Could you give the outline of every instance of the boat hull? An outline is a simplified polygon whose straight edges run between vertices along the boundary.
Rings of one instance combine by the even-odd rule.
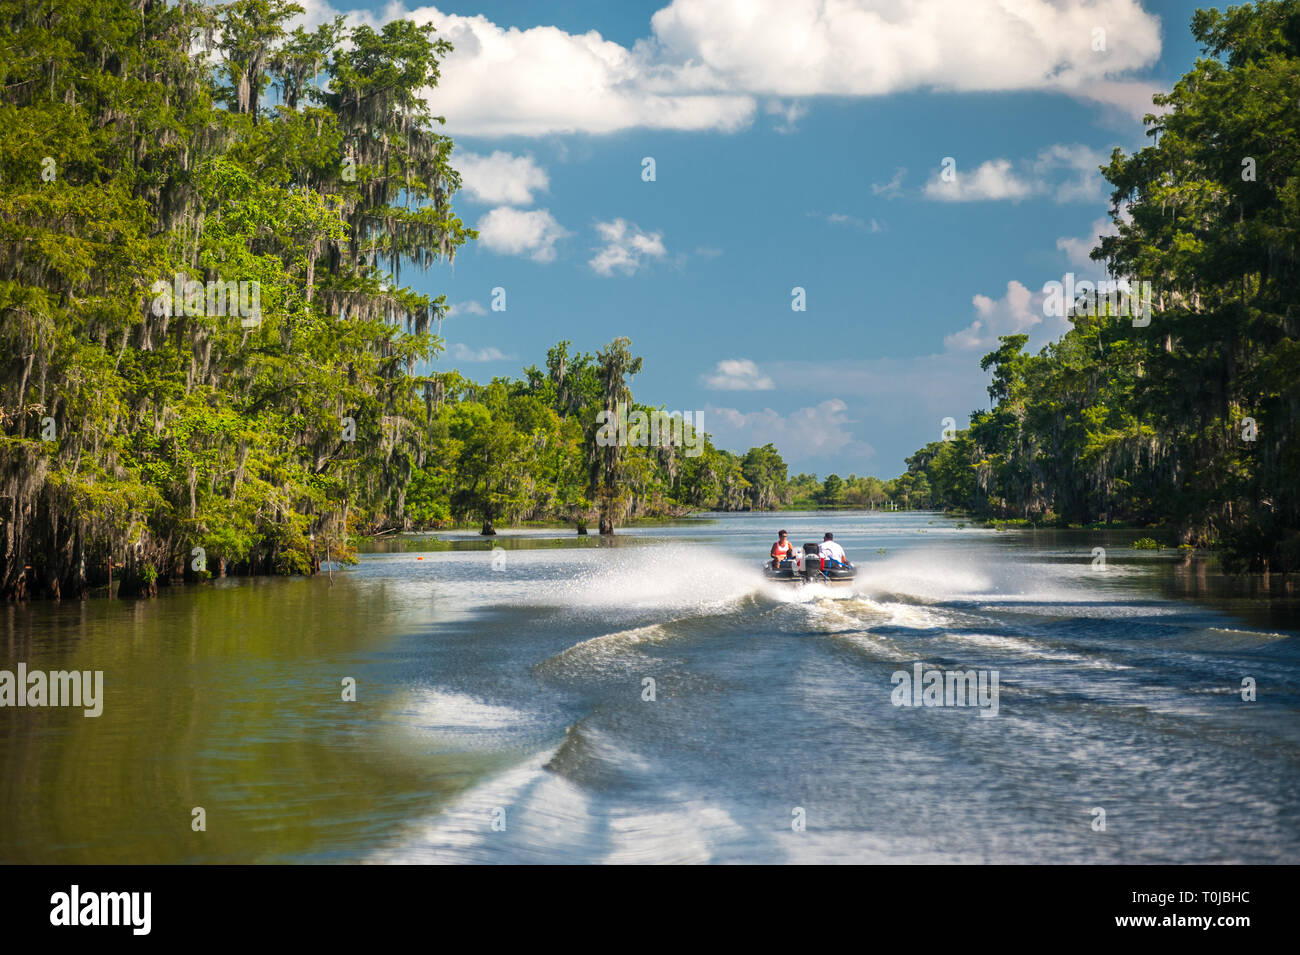
[[[810,584],[819,584],[831,586],[849,586],[855,582],[856,572],[853,568],[822,571],[818,568],[811,568],[805,572],[789,567],[774,571],[770,564],[764,563],[763,570],[765,578],[771,582],[799,586]]]

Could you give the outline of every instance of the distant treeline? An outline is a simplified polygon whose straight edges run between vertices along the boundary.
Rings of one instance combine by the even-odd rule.
[[[634,402],[627,379],[640,371],[643,359],[630,355],[628,338],[617,338],[595,356],[571,351],[566,340],[549,350],[545,367],[528,366],[522,379],[497,378],[487,385],[476,385],[453,371],[438,375],[439,399],[423,424],[426,453],[405,487],[401,508],[391,511],[391,521],[408,528],[436,528],[473,519],[489,534],[496,524],[527,521],[568,522],[581,530],[598,523],[602,533],[612,532],[615,524],[642,517],[678,516],[694,510],[772,509],[787,498],[787,468],[778,451],[769,444],[740,455],[715,448],[710,438],[677,417],[673,432],[637,428],[639,414],[648,423],[660,409]],[[617,436],[613,422],[621,405],[629,425]],[[609,428],[602,437],[603,412],[608,413]]]
[[[980,366],[992,373],[992,410],[975,412],[955,440],[931,443],[907,460],[913,488],[935,505],[991,515],[1077,523],[1123,521],[1171,526],[1182,543],[1220,546],[1231,569],[1300,570],[1300,261],[1300,3],[1287,0],[1196,12],[1191,25],[1207,56],[1156,102],[1169,112],[1145,120],[1154,143],[1129,156],[1117,149],[1104,173],[1113,188],[1112,213],[1120,234],[1103,239],[1093,254],[1113,275],[1151,281],[1156,303],[1149,324],[1103,310],[1075,309],[1072,331],[1034,356],[1023,353],[1026,335],[1006,336]]]

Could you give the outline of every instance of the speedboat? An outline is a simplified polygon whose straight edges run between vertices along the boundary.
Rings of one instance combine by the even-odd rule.
[[[763,563],[764,576],[769,580],[797,585],[816,583],[832,585],[850,584],[855,580],[856,570],[851,564],[847,566],[836,564],[821,554],[819,543],[804,543],[803,549],[784,561],[778,569],[773,569],[770,560]]]

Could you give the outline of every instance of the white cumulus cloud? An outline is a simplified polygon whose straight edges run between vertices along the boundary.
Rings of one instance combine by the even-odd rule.
[[[1011,160],[996,159],[982,163],[970,172],[965,172],[958,167],[950,180],[945,180],[941,171],[925,186],[925,194],[928,198],[947,201],[1018,200],[1029,197],[1034,191],[1033,185],[1013,172]]]
[[[1106,157],[1106,153],[1081,145],[1054,144],[1041,150],[1035,158],[1017,162],[1004,158],[985,161],[969,171],[963,169],[958,159],[954,178],[945,181],[943,167],[937,170],[923,190],[927,198],[944,201],[1019,200],[1037,196],[1048,197],[1059,203],[1101,200],[1104,196],[1104,182],[1098,169]]]
[[[469,300],[464,302],[454,303],[447,306],[445,313],[447,317],[469,314],[474,315],[486,315],[486,310],[482,304],[474,300]]]
[[[548,190],[549,178],[545,170],[539,166],[531,155],[518,156],[502,151],[495,151],[486,156],[467,151],[457,153],[453,158],[453,166],[461,173],[464,190],[471,200],[492,205],[531,205],[534,200],[533,192]]]
[[[430,93],[429,102],[435,114],[447,116],[450,133],[483,136],[539,136],[570,132],[607,133],[638,127],[685,130],[736,130],[752,122],[756,101],[747,95],[713,94],[675,88],[679,83],[656,89],[655,78],[665,71],[639,47],[630,49],[604,38],[595,30],[575,35],[549,25],[524,29],[500,27],[481,15],[470,17],[445,14],[429,6],[410,13],[417,22],[432,22],[455,47],[442,70],[442,82]]]
[[[760,100],[822,96],[880,96],[912,90],[983,91],[1049,90],[1140,114],[1149,109],[1150,85],[1124,75],[1158,61],[1161,49],[1160,20],[1134,0],[1059,3],[1052,0],[950,0],[674,0],[651,17],[648,35],[626,47],[595,32],[571,33],[553,26],[501,27],[484,16],[448,14],[433,6],[410,8],[397,1],[383,7],[383,21],[399,17],[432,24],[455,45],[428,100],[435,114],[445,116],[452,135],[537,136],[572,132],[607,133],[634,128],[733,131],[751,124]],[[313,26],[339,12],[325,0],[302,0],[307,12],[298,21]],[[368,10],[348,11],[349,21],[375,24],[381,19]],[[1106,50],[1093,50],[1093,29],[1106,29]],[[785,130],[795,118],[790,103],[782,103]]]
[[[944,346],[950,350],[965,351],[996,348],[998,336],[1029,332],[1044,321],[1043,294],[1032,292],[1020,282],[1013,280],[1008,282],[1003,297],[996,300],[978,293],[972,299],[977,317],[964,329],[945,337]]]
[[[1096,268],[1098,264],[1090,259],[1091,252],[1098,245],[1101,236],[1118,234],[1110,218],[1100,218],[1091,225],[1090,234],[1079,237],[1059,237],[1056,241],[1056,248],[1065,253],[1070,264],[1082,268]]]
[[[549,263],[556,259],[556,243],[571,234],[561,226],[548,210],[521,210],[505,206],[491,209],[476,225],[480,244],[491,251],[506,255],[525,255],[538,263]]]
[[[682,64],[684,76],[700,87],[789,96],[832,95],[881,95],[924,87],[968,91],[1055,89],[1073,92],[1091,83],[1154,63],[1160,51],[1160,19],[1144,11],[1137,0],[1097,0],[1091,3],[1058,3],[1046,0],[927,0],[923,3],[903,3],[896,0],[676,0],[652,17],[652,28],[668,62]],[[1093,51],[1091,41],[1095,27],[1106,29],[1106,51]]]
[[[1056,241],[1056,248],[1065,253],[1070,264],[1077,267],[1100,271],[1104,270],[1104,264],[1090,260],[1090,254],[1100,243],[1101,238],[1119,235],[1118,225],[1108,216],[1103,216],[1092,223],[1087,234],[1081,237],[1059,237]],[[1121,222],[1131,222],[1131,216],[1126,206],[1121,206],[1119,213]]]
[[[770,390],[775,387],[773,380],[768,376],[762,373],[753,361],[746,359],[727,359],[718,361],[712,374],[704,376],[705,387],[716,390],[755,391]]]
[[[610,276],[618,272],[628,275],[633,274],[651,259],[661,259],[667,256],[661,233],[646,233],[635,224],[620,218],[608,222],[598,222],[595,228],[603,244],[588,263],[594,271],[601,275]]]

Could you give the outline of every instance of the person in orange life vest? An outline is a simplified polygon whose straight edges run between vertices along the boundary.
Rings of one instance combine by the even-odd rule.
[[[784,530],[779,530],[779,540],[771,548],[772,566],[774,570],[779,569],[783,562],[794,559],[794,547],[787,539],[787,532]]]
[[[820,552],[826,568],[847,568],[851,566],[844,550],[838,543],[834,542],[832,533],[827,532],[820,547]]]

